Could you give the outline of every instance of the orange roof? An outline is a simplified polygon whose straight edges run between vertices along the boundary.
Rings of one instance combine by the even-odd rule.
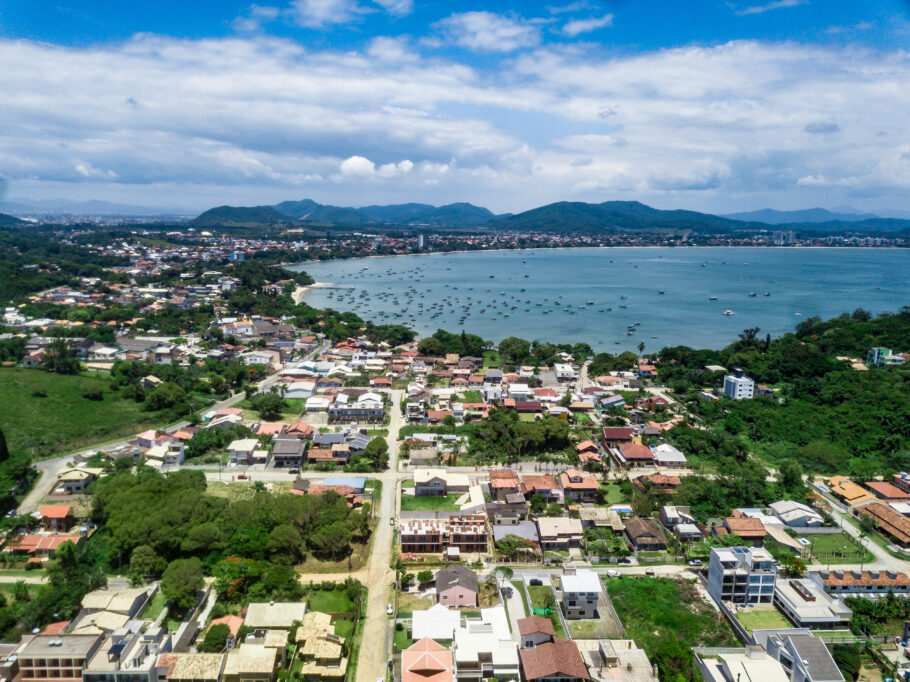
[[[33,554],[39,551],[56,551],[64,542],[72,542],[76,544],[81,540],[81,536],[77,535],[67,535],[60,534],[56,535],[23,535],[13,539],[7,544],[7,548],[13,550]]]
[[[725,519],[725,524],[729,531],[745,539],[758,538],[764,538],[767,533],[760,519],[744,517],[739,518],[735,517],[729,517]]]
[[[877,497],[892,500],[910,500],[910,494],[898,488],[891,483],[880,481],[872,481],[864,483],[865,487],[875,493]]]
[[[48,624],[39,634],[42,635],[57,635],[61,634],[70,623],[72,621],[62,621]]]
[[[601,456],[595,452],[586,451],[579,453],[579,458],[582,463],[586,463],[592,461],[601,462]]]
[[[244,619],[233,615],[228,615],[223,617],[211,620],[211,626],[220,624],[227,625],[230,631],[231,635],[236,637],[242,624],[243,626]]]
[[[598,451],[598,446],[588,439],[577,444],[575,448],[577,452],[584,452],[590,450]]]
[[[64,519],[70,515],[71,507],[68,505],[48,505],[41,508],[40,513],[43,518],[56,519]]]
[[[574,469],[570,469],[560,475],[560,483],[564,489],[579,490],[597,490],[600,486],[596,479],[592,476]],[[570,480],[573,478],[579,478],[582,480],[576,481]]]
[[[874,496],[850,480],[842,476],[834,476],[828,479],[828,485],[834,495],[841,499],[848,504],[853,505],[874,499]]]
[[[422,639],[403,651],[401,655],[401,668],[402,682],[453,682],[453,661],[452,652],[431,639],[427,637]]]

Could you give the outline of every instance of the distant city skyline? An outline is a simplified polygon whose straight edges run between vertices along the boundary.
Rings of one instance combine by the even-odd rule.
[[[653,206],[723,213],[764,208],[852,207],[869,212],[905,209],[910,180],[910,57],[902,50],[910,37],[910,3],[893,0],[707,0],[686,4],[663,0],[651,2],[447,3],[412,0],[297,0],[258,5],[246,2],[140,3],[0,0],[0,87],[4,93],[4,124],[0,129],[0,177],[7,181],[6,201],[94,200],[193,213],[217,205],[254,205],[306,198],[333,205],[472,202],[498,212],[518,212],[554,201],[639,200]]]

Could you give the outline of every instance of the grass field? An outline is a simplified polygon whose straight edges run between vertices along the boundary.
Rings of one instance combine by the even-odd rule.
[[[855,563],[861,560],[865,552],[865,561],[872,561],[875,557],[869,550],[861,547],[855,538],[847,533],[839,533],[830,535],[812,534],[804,536],[811,543],[810,551],[817,557],[818,561],[824,563],[828,562],[832,564],[839,563]]]
[[[685,680],[692,679],[691,646],[738,646],[735,636],[721,614],[707,604],[693,585],[685,581],[665,578],[621,577],[606,580],[605,584],[616,612],[626,631],[627,637],[635,640],[661,669],[661,679],[675,679],[675,675],[682,674]]]
[[[167,599],[159,590],[146,607],[143,614],[143,618],[148,620],[155,621],[158,617],[166,605]]]
[[[326,613],[334,613],[349,612],[354,610],[355,605],[347,596],[344,590],[315,590],[309,593],[307,610],[316,611]]]
[[[469,403],[480,403],[484,402],[480,391],[473,389],[469,389],[471,390],[462,391],[461,394],[463,401]]]
[[[619,483],[612,482],[602,486],[605,490],[604,502],[609,505],[620,503],[627,500],[626,496],[622,493]]]
[[[249,480],[231,482],[229,477],[237,475],[229,470],[223,470],[224,482],[212,481],[207,482],[206,491],[213,496],[225,498],[233,501],[252,498],[254,494],[254,483]],[[264,482],[266,490],[277,494],[286,493],[290,490],[293,484],[293,477],[289,475],[287,481],[274,481]]]
[[[441,510],[446,511],[457,510],[459,507],[454,503],[462,494],[450,494],[442,496],[434,496],[430,495],[426,496],[406,495],[401,495],[401,511],[431,511]]]
[[[742,611],[736,614],[737,619],[750,633],[755,630],[767,629],[788,628],[793,627],[783,614],[775,609],[764,609],[758,610],[754,608],[750,608]]]
[[[161,425],[165,417],[162,413],[146,412],[141,405],[108,391],[109,382],[101,377],[56,375],[39,369],[1,368],[0,374],[0,428],[4,431],[10,451],[27,451],[36,458],[50,456],[135,434],[151,426]],[[102,401],[88,400],[82,396],[82,387],[101,387],[104,392]]]
[[[527,589],[532,608],[542,609],[546,608],[546,601],[547,595],[553,595],[552,588],[548,585],[540,586],[528,586]],[[548,616],[553,626],[556,636],[565,639],[567,637],[558,613],[555,610],[559,608],[558,603],[554,608],[554,612]]]

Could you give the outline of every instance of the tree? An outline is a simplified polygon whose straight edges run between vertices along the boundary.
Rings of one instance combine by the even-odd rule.
[[[442,425],[450,429],[454,433],[457,425],[457,421],[453,415],[446,415],[442,420]]]
[[[273,393],[257,394],[251,401],[254,409],[258,411],[261,418],[265,420],[273,421],[281,418],[283,409],[285,406],[285,402],[280,395]]]
[[[162,577],[161,586],[162,593],[175,604],[178,608],[185,609],[192,607],[196,600],[197,593],[203,588],[204,584],[201,560],[196,557],[186,559],[177,559],[168,565]]]
[[[432,336],[422,339],[419,343],[417,349],[419,354],[429,357],[440,357],[444,352],[443,345],[438,339]]]
[[[434,577],[433,572],[429,570],[423,570],[417,573],[417,579],[421,585],[425,585],[433,581]]]
[[[148,575],[160,573],[165,564],[164,560],[157,555],[153,548],[148,545],[139,545],[133,550],[130,560],[130,567],[129,571],[131,582],[136,585],[143,583]]]
[[[500,355],[506,363],[516,365],[520,364],[528,358],[530,353],[530,342],[516,337],[507,337],[500,342],[498,347]]]
[[[803,469],[799,462],[793,459],[784,459],[779,466],[779,482],[782,489],[788,492],[797,493],[804,489],[803,476]]]
[[[547,499],[542,493],[535,493],[531,495],[530,504],[530,510],[532,514],[536,516],[542,514],[546,508],[547,504]]]
[[[81,370],[81,366],[77,357],[75,349],[66,339],[61,337],[53,340],[45,349],[44,355],[41,361],[42,368],[48,371],[60,374],[73,375],[78,374]]]
[[[0,429],[0,463],[7,461],[9,458],[9,452],[6,440],[2,429]]]
[[[371,463],[375,471],[383,470],[388,467],[388,443],[383,437],[375,437],[367,444],[363,454]]]
[[[637,347],[640,357],[643,352],[645,348],[645,344],[642,340],[638,345]]]
[[[150,411],[157,411],[173,407],[176,404],[185,400],[186,394],[182,387],[174,382],[168,381],[160,384],[146,397],[145,404],[146,409]]]
[[[230,628],[225,624],[220,623],[211,626],[206,634],[203,642],[198,651],[205,653],[220,653],[225,649],[230,632]]]
[[[300,557],[303,541],[301,536],[297,529],[289,523],[276,526],[269,535],[268,540],[268,551],[277,557],[290,563],[294,562]]]

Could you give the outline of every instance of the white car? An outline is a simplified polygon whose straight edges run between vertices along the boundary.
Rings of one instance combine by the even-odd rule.
[[[387,606],[387,615],[392,615],[393,613],[393,607],[392,603],[388,603]]]
[[[608,569],[610,570],[607,570],[607,576],[613,578],[621,576],[619,575],[621,574],[617,571],[612,569]]]

